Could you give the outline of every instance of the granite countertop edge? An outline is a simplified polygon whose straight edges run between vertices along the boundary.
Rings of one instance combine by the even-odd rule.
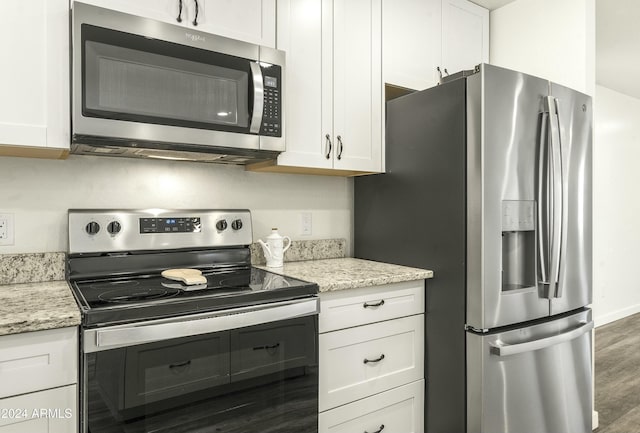
[[[320,293],[360,288],[433,278],[433,271],[354,258],[336,258],[334,259],[314,260],[295,262],[285,262],[283,267],[273,268],[262,266],[256,266],[267,271],[318,284]]]
[[[77,326],[81,324],[81,315],[76,302],[66,281],[51,281],[47,282],[10,284],[0,286],[0,336],[7,335]]]
[[[81,314],[67,281],[41,282],[0,285],[0,336],[75,326],[81,325]],[[282,268],[271,268],[264,266],[255,266],[261,269],[318,284],[320,292],[337,291],[433,278],[433,271],[352,258],[335,258],[294,262],[286,262]]]

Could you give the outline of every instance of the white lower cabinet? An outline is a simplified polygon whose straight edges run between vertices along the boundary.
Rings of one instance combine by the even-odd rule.
[[[377,432],[392,433],[416,433],[423,432],[424,426],[424,380],[419,380],[334,409],[320,414],[319,419],[319,432],[346,433],[360,432],[373,433]]]
[[[319,429],[320,433],[357,432],[420,432],[424,430],[424,350],[425,326],[424,315],[425,281],[416,281],[334,292],[320,293],[321,304],[319,322]]]
[[[77,384],[7,398],[0,400],[0,433],[70,433],[77,432],[78,419],[77,414]]]
[[[320,375],[319,388],[320,395],[319,410],[323,411],[403,384],[422,379],[424,375],[423,353],[424,347],[424,316],[421,314],[359,327],[321,334],[319,338],[319,364],[325,373]]]
[[[0,336],[0,433],[74,433],[78,431],[78,341],[78,331],[76,327],[63,328]]]

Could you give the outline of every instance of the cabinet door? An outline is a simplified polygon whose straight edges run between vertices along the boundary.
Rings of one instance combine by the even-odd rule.
[[[327,169],[332,168],[332,161],[325,135],[332,136],[332,70],[331,27],[332,0],[279,0],[277,6],[278,19],[277,38],[277,48],[286,51],[285,109],[285,130],[286,151],[278,157],[278,165]]]
[[[0,28],[0,45],[5,67],[0,68],[0,138],[0,155],[62,157],[68,153],[70,140],[69,133],[69,19],[68,2],[64,0],[35,0],[30,2],[6,2],[3,6],[3,24]],[[30,30],[25,31],[25,22]],[[30,154],[28,149],[35,149]]]
[[[473,69],[477,64],[489,61],[489,11],[466,0],[442,0],[442,67],[447,69],[450,74],[465,70]]]
[[[335,151],[334,152],[334,168],[339,169],[378,172],[382,169],[381,159],[382,151],[382,30],[382,7],[381,0],[333,0],[334,32],[333,74],[334,80],[333,122]]]
[[[383,79],[385,83],[416,90],[421,90],[435,85],[439,82],[436,69],[441,63],[441,0],[383,0],[383,21],[382,25],[383,33]]]
[[[205,22],[200,30],[256,44],[276,48],[276,0],[200,0],[199,2],[207,12]]]
[[[45,388],[51,388],[76,383],[78,375],[78,332],[76,327],[63,328],[0,336],[0,398],[27,393]]]
[[[0,433],[76,433],[78,429],[78,418],[77,385],[71,385],[64,387],[26,394],[10,398],[0,399]]]

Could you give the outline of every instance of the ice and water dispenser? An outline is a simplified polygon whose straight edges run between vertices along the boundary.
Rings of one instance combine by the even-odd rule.
[[[502,291],[504,292],[537,286],[536,277],[536,246],[535,223],[535,201],[513,201],[502,201]]]

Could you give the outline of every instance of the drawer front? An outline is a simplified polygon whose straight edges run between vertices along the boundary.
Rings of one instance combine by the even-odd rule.
[[[78,424],[77,385],[67,386],[8,398],[0,399],[0,433],[76,433]]]
[[[424,432],[424,380],[420,380],[331,410],[319,414],[319,433],[343,433],[364,432],[373,433],[381,430],[384,433],[415,433]]]
[[[78,379],[78,332],[76,327],[65,328],[8,335],[0,337],[0,398],[66,385],[77,383]]]
[[[319,408],[320,412],[399,386],[424,378],[424,315],[416,315],[389,321],[323,334],[319,338],[319,363],[320,369],[319,392]]]
[[[425,280],[408,282],[333,292],[324,292],[320,294],[321,310],[319,317],[319,329],[320,333],[388,320],[425,312]]]

